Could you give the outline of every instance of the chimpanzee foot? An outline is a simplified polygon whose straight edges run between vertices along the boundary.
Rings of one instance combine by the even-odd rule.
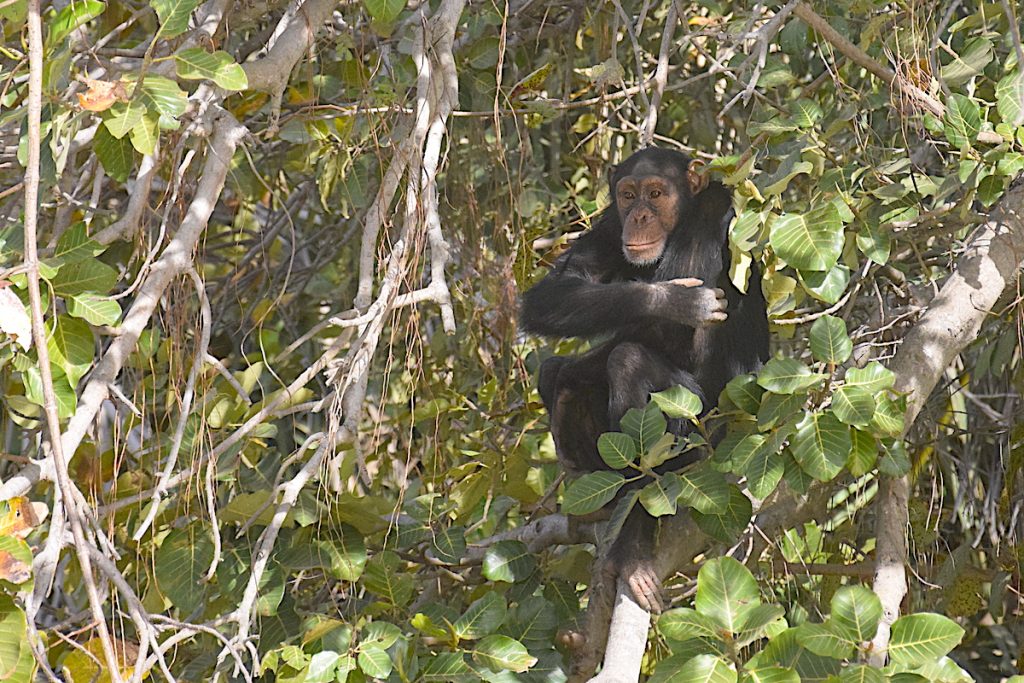
[[[630,588],[634,598],[638,605],[650,612],[657,614],[662,612],[664,608],[661,593],[661,583],[650,560],[633,560],[623,567],[622,576],[626,581]]]

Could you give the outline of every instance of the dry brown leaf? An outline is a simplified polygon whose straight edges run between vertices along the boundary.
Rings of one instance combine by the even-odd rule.
[[[119,81],[111,81],[95,80],[80,76],[79,80],[87,85],[87,92],[77,94],[80,106],[87,111],[100,112],[109,108],[118,101],[127,101],[128,97],[123,83]]]

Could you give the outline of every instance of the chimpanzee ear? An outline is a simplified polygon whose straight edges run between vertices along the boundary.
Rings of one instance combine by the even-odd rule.
[[[686,176],[687,182],[691,195],[695,196],[707,188],[709,184],[709,178],[704,173],[705,162],[696,159],[691,161],[687,169]]]

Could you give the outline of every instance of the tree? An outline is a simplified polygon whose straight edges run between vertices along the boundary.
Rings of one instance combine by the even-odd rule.
[[[1024,50],[1013,3],[807,3],[394,1],[129,2],[15,0],[0,7],[5,41],[0,126],[5,141],[0,198],[0,366],[4,460],[0,475],[0,680],[213,680],[588,680],[800,681],[1001,681],[1012,675],[1021,645],[1020,497],[1024,444],[1019,276],[1024,254]],[[648,143],[683,148],[733,189],[737,216],[730,233],[735,283],[765,290],[777,348],[760,373],[735,379],[695,435],[724,428],[722,443],[664,437],[664,419],[698,414],[682,389],[651,398],[641,432],[623,424],[621,468],[647,467],[674,448],[700,448],[708,457],[695,468],[666,474],[620,503],[607,524],[577,520],[621,484],[615,473],[562,482],[532,375],[547,347],[516,332],[516,297],[604,206],[606,167]],[[597,548],[634,504],[663,518],[657,559],[673,605],[655,624],[594,561]],[[760,262],[764,282],[747,281],[751,260]]]

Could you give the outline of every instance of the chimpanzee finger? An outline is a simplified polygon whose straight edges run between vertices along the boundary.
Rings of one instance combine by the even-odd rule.
[[[703,285],[703,280],[696,278],[676,278],[669,281],[670,284],[686,287],[698,287]]]

